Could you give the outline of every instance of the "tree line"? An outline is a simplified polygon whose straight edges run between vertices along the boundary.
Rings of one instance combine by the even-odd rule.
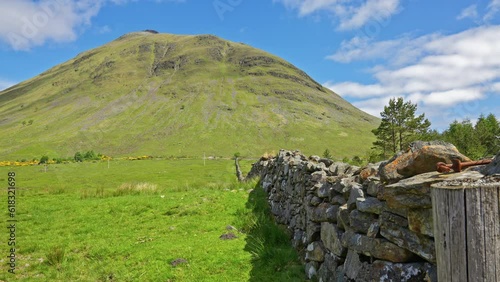
[[[474,124],[469,118],[462,121],[455,120],[447,129],[441,132],[431,128],[431,124],[429,120],[425,118],[425,114],[416,115],[417,105],[400,98],[391,99],[388,104],[381,113],[382,121],[378,128],[371,131],[377,138],[373,145],[369,160],[372,162],[389,158],[399,151],[406,149],[411,142],[418,140],[426,141],[437,140],[442,140],[451,143],[456,146],[460,152],[472,159],[478,159],[494,155],[500,151],[500,124],[495,115],[491,113],[486,116],[481,115]]]

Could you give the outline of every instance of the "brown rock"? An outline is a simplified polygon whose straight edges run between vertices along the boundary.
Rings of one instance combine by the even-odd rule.
[[[380,164],[381,163],[373,164],[371,163],[366,166],[362,168],[360,172],[360,176],[362,180],[367,180],[368,178],[377,174]]]
[[[432,209],[413,209],[408,211],[408,218],[409,230],[429,236],[434,238],[433,227],[433,220]]]
[[[325,255],[325,251],[321,243],[322,242],[315,241],[317,242],[313,242],[307,246],[306,251],[305,257],[306,261],[315,261],[320,262],[324,261]]]
[[[380,178],[383,182],[392,183],[399,181],[401,179],[428,172],[436,171],[436,165],[438,162],[451,163],[451,159],[458,159],[463,162],[471,160],[459,152],[454,145],[441,141],[430,141],[432,142],[415,141],[409,145],[409,147],[404,153],[399,153],[386,163],[382,164],[379,169]]]

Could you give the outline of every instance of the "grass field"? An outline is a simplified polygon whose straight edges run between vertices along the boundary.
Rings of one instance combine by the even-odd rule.
[[[92,162],[50,165],[45,173],[43,166],[0,168],[0,184],[8,187],[8,171],[16,172],[16,274],[8,273],[8,229],[3,227],[0,266],[0,281],[303,281],[303,269],[284,231],[272,223],[263,191],[254,188],[255,182],[240,184],[235,181],[233,162],[228,160],[212,160],[203,165],[203,160],[145,160],[141,161],[111,161],[109,169],[107,162]],[[5,226],[9,215],[7,207],[7,189],[1,209]],[[221,240],[220,235],[232,233],[238,237],[231,240]],[[250,167],[250,161],[243,161],[242,166],[247,172]],[[228,229],[229,225],[237,229]]]

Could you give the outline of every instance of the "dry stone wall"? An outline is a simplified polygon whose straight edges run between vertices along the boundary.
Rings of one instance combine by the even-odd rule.
[[[431,173],[415,178],[405,179],[390,185],[382,185],[377,175],[378,165],[371,165],[362,169],[348,164],[335,162],[315,156],[307,157],[296,151],[282,151],[274,158],[262,159],[254,165],[248,177],[260,177],[260,184],[268,195],[268,201],[277,222],[286,226],[290,231],[293,246],[298,250],[305,263],[306,277],[323,281],[436,281],[436,273],[430,190],[430,185],[437,181]]]

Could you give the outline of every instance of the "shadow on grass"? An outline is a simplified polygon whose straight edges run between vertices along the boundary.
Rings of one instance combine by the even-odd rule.
[[[245,212],[239,212],[238,217],[241,221],[240,226],[247,235],[245,250],[252,254],[252,270],[250,274],[250,281],[254,282],[269,281],[305,281],[304,266],[300,263],[297,252],[292,246],[290,238],[285,229],[275,223],[270,211],[267,201],[267,196],[261,187],[257,184],[249,196]]]

